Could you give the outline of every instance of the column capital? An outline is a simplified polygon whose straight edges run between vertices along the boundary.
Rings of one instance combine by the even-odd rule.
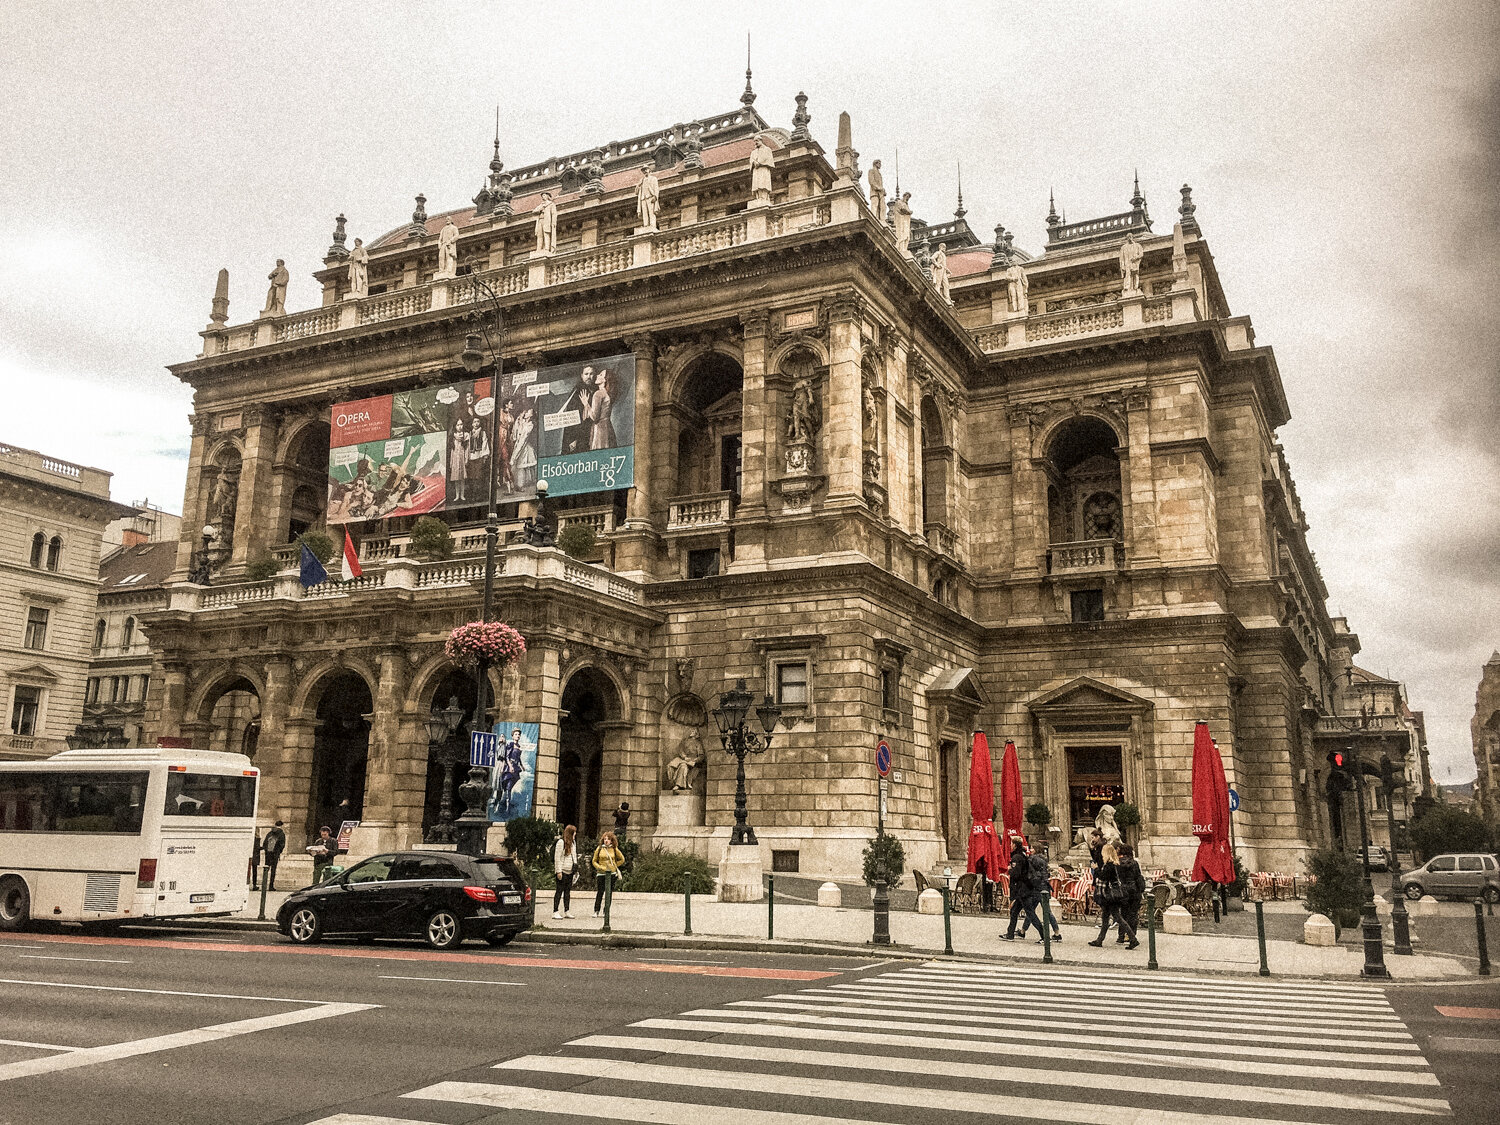
[[[657,358],[660,345],[658,336],[651,332],[639,332],[625,336],[624,340],[628,348],[636,354],[637,358],[652,362]]]
[[[1124,398],[1127,411],[1133,413],[1149,409],[1151,397],[1149,388],[1138,387],[1125,390]]]
[[[770,313],[768,309],[760,308],[742,312],[739,319],[747,338],[754,336],[763,336],[767,334],[770,318]]]
[[[852,289],[835,294],[825,299],[824,306],[830,322],[846,322],[858,319],[863,312],[864,302],[857,292]]]

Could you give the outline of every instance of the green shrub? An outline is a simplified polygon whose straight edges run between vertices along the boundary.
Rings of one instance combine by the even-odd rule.
[[[1242,899],[1248,898],[1249,884],[1249,874],[1237,852],[1233,856],[1235,880],[1227,889],[1228,895]]]
[[[1456,807],[1439,805],[1423,816],[1412,821],[1410,825],[1411,841],[1422,862],[1447,852],[1481,852],[1490,850],[1490,836],[1488,828],[1482,820]]]
[[[905,855],[903,847],[897,838],[882,831],[878,833],[865,848],[863,854],[863,876],[866,883],[871,886],[882,880],[889,886],[899,882],[904,872]]]
[[[570,557],[580,560],[588,560],[597,556],[597,537],[591,526],[582,522],[569,523],[557,538],[557,546]]]
[[[433,516],[422,516],[412,527],[407,548],[408,554],[419,559],[436,560],[449,558],[452,554],[453,544],[450,528],[443,520]]]
[[[274,576],[280,569],[280,564],[269,553],[261,553],[248,560],[245,571],[246,579],[252,582],[258,582],[267,580]]]
[[[1359,922],[1362,897],[1362,875],[1360,866],[1353,854],[1335,849],[1326,849],[1310,854],[1308,861],[1309,870],[1317,881],[1308,887],[1305,908],[1311,912],[1326,915],[1339,930],[1352,927]]]
[[[298,540],[299,544],[305,545],[320,563],[326,564],[333,556],[338,545],[330,535],[320,530],[312,529],[303,533]]]
[[[1120,829],[1139,827],[1142,821],[1141,815],[1137,806],[1127,802],[1123,802],[1115,808],[1115,822]]]
[[[528,870],[545,869],[550,876],[552,870],[553,848],[556,840],[561,834],[563,827],[554,821],[535,817],[523,817],[510,820],[506,826],[506,837],[507,847]],[[579,854],[583,854],[580,845]]]
[[[1025,820],[1029,823],[1043,829],[1050,825],[1052,817],[1049,807],[1043,802],[1036,802],[1027,806],[1025,810]]]
[[[690,881],[692,894],[708,894],[714,892],[716,872],[705,860],[690,854],[666,851],[638,852],[625,887],[631,891],[667,893],[682,893],[685,881]]]

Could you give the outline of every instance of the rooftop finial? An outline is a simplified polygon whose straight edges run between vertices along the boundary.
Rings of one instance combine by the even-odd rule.
[[[997,224],[994,230],[995,237],[991,262],[991,269],[1001,269],[1008,268],[1011,262],[1009,249],[1006,243],[1006,231],[1002,224]]]
[[[1134,172],[1134,190],[1130,202],[1133,210],[1138,211],[1142,211],[1146,202],[1141,192],[1140,188],[1138,170]]]
[[[799,92],[795,97],[796,109],[792,118],[793,128],[790,138],[792,142],[806,142],[811,140],[809,129],[810,115],[807,111],[807,95],[803,92]]]
[[[751,35],[747,31],[747,65],[745,75],[745,89],[740,99],[741,103],[748,109],[752,107],[756,97],[752,87],[751,54]]]
[[[1187,184],[1183,184],[1180,190],[1183,202],[1179,208],[1182,229],[1186,233],[1202,233],[1195,217],[1196,207],[1192,200],[1191,194],[1192,188]]]
[[[962,220],[966,214],[966,210],[963,204],[961,167],[961,160],[957,160],[957,205],[954,214],[955,219]]]
[[[497,103],[496,112],[496,122],[494,139],[493,156],[489,166],[492,173],[497,176],[504,169],[501,161],[499,152],[500,140],[500,108]]]
[[[1055,199],[1055,194],[1053,190],[1049,188],[1049,211],[1046,220],[1048,228],[1054,228],[1060,225],[1061,221],[1056,210]]]
[[[332,236],[332,242],[325,256],[325,260],[345,260],[348,256],[348,251],[345,245],[346,237],[346,217],[341,213],[336,217],[334,230]]]

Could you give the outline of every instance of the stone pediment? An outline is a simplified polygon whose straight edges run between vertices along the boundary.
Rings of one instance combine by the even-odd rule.
[[[1153,706],[1150,700],[1090,677],[1078,677],[1033,699],[1027,706],[1033,711],[1069,711],[1114,712],[1147,710]]]
[[[970,668],[946,669],[929,689],[929,696],[939,696],[958,702],[968,703],[976,707],[983,706],[987,701],[974,670]]]
[[[16,670],[10,673],[12,679],[27,682],[33,682],[54,683],[57,678],[53,672],[40,664],[34,664]]]

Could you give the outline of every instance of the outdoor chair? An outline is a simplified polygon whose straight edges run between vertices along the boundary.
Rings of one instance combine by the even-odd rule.
[[[1069,882],[1063,887],[1060,898],[1064,919],[1082,920],[1090,913],[1091,882],[1083,877]]]
[[[967,872],[959,877],[954,887],[954,909],[960,912],[978,912],[980,908],[979,879],[978,873]]]
[[[913,869],[913,875],[916,892],[919,895],[929,888],[931,885],[923,873],[919,870]]]
[[[1164,915],[1167,908],[1171,903],[1173,887],[1169,884],[1164,882],[1157,882],[1153,887],[1149,888],[1150,899],[1149,897],[1150,908],[1154,910],[1155,918],[1159,925],[1164,919]]]

